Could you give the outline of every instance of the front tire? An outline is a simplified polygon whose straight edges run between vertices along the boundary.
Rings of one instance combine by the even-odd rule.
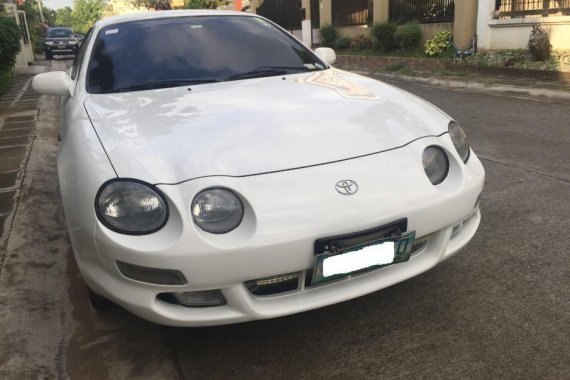
[[[92,307],[97,310],[99,311],[103,311],[113,309],[117,306],[113,302],[95,293],[89,288],[88,289],[89,295],[89,299]]]
[[[51,52],[47,51],[45,53],[46,60],[52,60],[53,58],[53,56]]]

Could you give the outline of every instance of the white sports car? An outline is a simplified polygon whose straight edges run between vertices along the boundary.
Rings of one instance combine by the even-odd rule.
[[[97,22],[87,36],[69,73],[53,72],[36,75],[32,86],[41,94],[63,95],[61,141],[58,159],[59,184],[68,228],[78,267],[90,290],[91,303],[98,308],[113,302],[141,317],[164,325],[185,326],[217,325],[286,315],[333,304],[370,293],[420,274],[454,254],[472,239],[480,222],[478,202],[484,184],[484,169],[455,121],[430,104],[390,85],[331,67],[337,57],[330,48],[309,49],[284,30],[262,17],[245,13],[200,11],[168,11],[110,18]]]

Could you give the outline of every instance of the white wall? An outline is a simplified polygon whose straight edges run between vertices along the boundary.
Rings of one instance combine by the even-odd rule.
[[[507,19],[493,19],[493,15],[495,0],[479,0],[477,25],[478,43],[479,48],[484,49],[522,49],[526,48],[531,30],[533,25],[538,23],[546,30],[550,37],[551,43],[554,49],[570,50],[570,16],[534,17]]]

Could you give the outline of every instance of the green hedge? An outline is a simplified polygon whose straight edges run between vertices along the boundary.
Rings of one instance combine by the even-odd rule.
[[[416,48],[421,40],[421,36],[422,32],[419,23],[415,22],[411,22],[399,26],[394,36],[396,42],[399,47],[404,50],[408,50]]]
[[[0,73],[6,73],[14,67],[17,55],[21,49],[20,38],[21,40],[21,33],[20,29],[13,18],[5,17],[0,17]]]
[[[337,41],[341,38],[340,34],[338,30],[335,26],[329,25],[323,25],[320,30],[321,42],[322,46],[334,48]]]
[[[392,51],[395,47],[395,41],[394,36],[397,29],[397,25],[393,23],[375,23],[371,29],[371,36],[374,42],[375,47],[382,52],[387,52]]]

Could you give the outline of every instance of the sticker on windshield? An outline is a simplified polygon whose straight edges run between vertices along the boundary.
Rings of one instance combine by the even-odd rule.
[[[116,29],[112,29],[105,31],[105,35],[113,34],[117,34],[119,31],[119,30],[117,27]]]

